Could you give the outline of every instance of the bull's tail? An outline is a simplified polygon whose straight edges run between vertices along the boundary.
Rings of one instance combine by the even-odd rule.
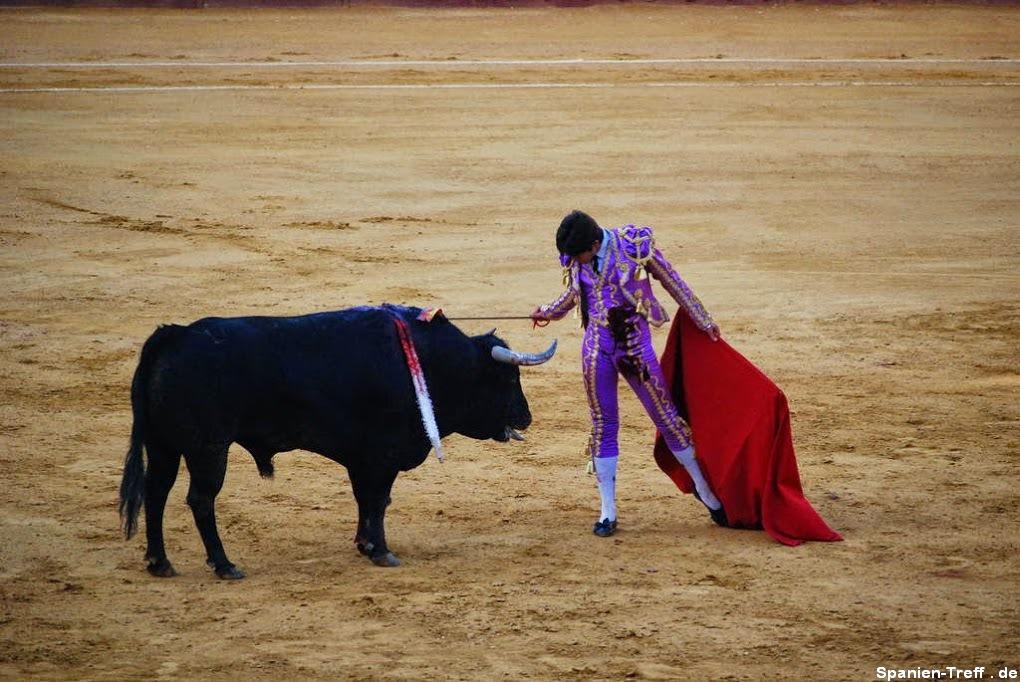
[[[131,396],[133,419],[129,449],[126,455],[120,490],[119,511],[123,530],[128,540],[137,532],[137,518],[145,498],[145,464],[143,458],[143,450],[145,446],[149,382],[152,366],[166,340],[177,330],[182,329],[175,325],[160,327],[151,335],[142,348],[139,363],[134,375],[131,388]]]

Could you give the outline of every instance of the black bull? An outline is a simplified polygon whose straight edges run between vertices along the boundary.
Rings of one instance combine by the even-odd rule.
[[[215,500],[224,482],[229,444],[237,442],[252,455],[262,477],[272,476],[274,454],[297,449],[318,453],[347,467],[359,511],[355,542],[358,550],[380,566],[400,564],[385,542],[384,515],[396,475],[422,464],[430,449],[395,324],[395,315],[406,320],[426,379],[441,437],[456,432],[472,438],[505,441],[530,425],[532,418],[521,385],[518,365],[540,364],[552,356],[556,344],[540,355],[514,353],[494,334],[469,337],[440,315],[431,322],[418,321],[419,309],[384,306],[292,317],[207,318],[186,326],[160,326],[144,344],[130,390],[134,418],[120,493],[120,511],[127,538],[135,533],[140,507],[145,509],[148,571],[156,576],[172,576],[175,572],[166,555],[162,529],[164,508],[183,455],[191,477],[187,500],[206,549],[208,563],[222,579],[244,577],[226,556],[215,522]]]

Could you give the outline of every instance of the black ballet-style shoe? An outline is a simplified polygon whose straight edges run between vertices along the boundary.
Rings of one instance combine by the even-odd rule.
[[[611,521],[607,518],[595,523],[593,528],[593,532],[596,536],[603,537],[608,537],[614,534],[617,529],[617,521],[615,520]]]
[[[720,507],[714,511],[706,505],[705,506],[715,524],[721,527],[728,527],[728,520],[724,508],[720,503]],[[705,504],[696,489],[692,492],[696,499],[703,504]]]

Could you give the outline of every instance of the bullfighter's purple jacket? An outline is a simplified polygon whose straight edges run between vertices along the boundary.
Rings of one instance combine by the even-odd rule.
[[[560,255],[566,289],[554,302],[540,307],[540,311],[553,320],[562,318],[582,300],[582,277],[586,283],[588,321],[604,328],[609,326],[608,311],[616,306],[632,309],[646,319],[652,326],[659,327],[669,320],[669,315],[653,294],[646,272],[659,281],[702,331],[706,331],[715,325],[712,318],[690,288],[655,246],[652,227],[627,226],[606,230],[610,240],[605,263],[600,264],[599,274],[568,256]]]

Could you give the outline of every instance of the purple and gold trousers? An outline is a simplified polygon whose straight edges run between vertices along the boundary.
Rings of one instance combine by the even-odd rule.
[[[612,316],[610,327],[605,327],[593,322],[588,325],[582,344],[582,370],[592,419],[591,453],[593,457],[618,457],[619,451],[618,376],[622,374],[642,404],[672,452],[678,452],[693,444],[689,426],[679,415],[669,392],[656,355],[647,321],[639,315],[616,309],[620,314]]]

